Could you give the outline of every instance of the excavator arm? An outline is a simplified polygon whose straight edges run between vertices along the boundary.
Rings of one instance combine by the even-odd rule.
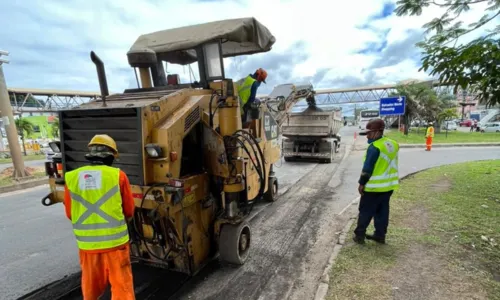
[[[260,97],[261,101],[265,103],[269,110],[273,115],[273,116],[280,127],[286,118],[286,116],[297,102],[305,99],[309,107],[316,107],[315,92],[311,84],[302,85],[286,84],[282,84],[276,86],[270,94],[265,96]]]

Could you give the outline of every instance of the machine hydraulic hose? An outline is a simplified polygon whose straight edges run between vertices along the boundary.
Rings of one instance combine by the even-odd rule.
[[[255,163],[255,161],[251,160],[253,165],[256,169],[261,180],[259,189],[258,198],[264,194],[265,182],[265,176],[266,172],[264,155],[260,146],[255,138],[248,132],[244,130],[237,130],[230,138],[234,139],[242,148],[247,154],[250,159],[251,155],[250,152],[244,142],[239,139],[241,137],[251,145],[256,145],[257,151],[252,146],[253,153],[257,160],[258,164]]]
[[[264,194],[265,182],[266,168],[265,163],[265,159],[261,148],[258,142],[257,141],[250,133],[243,130],[239,130],[235,132],[235,134],[239,134],[240,132],[246,134],[247,137],[245,137],[248,141],[248,139],[252,140],[256,147],[259,153],[260,157],[259,161],[258,159],[260,165],[258,170],[260,171],[260,176],[261,182],[258,196],[260,197]],[[255,153],[255,149],[252,147],[254,151],[255,157],[257,157],[257,153]],[[249,143],[251,144],[250,140]],[[244,135],[239,135],[242,136]]]
[[[148,253],[153,257],[161,261],[165,262],[168,256],[174,247],[175,245],[169,245],[169,249],[163,258],[159,257],[155,254],[153,252],[149,247],[148,243],[148,239],[140,232],[137,226],[136,218],[134,218],[133,223],[133,227],[136,235],[140,241],[144,242],[145,247]],[[163,187],[168,184],[162,183],[157,183],[152,185],[147,189],[142,198],[140,208],[142,209],[145,200],[148,194],[156,187]],[[153,240],[155,235],[156,235],[158,231],[155,224],[155,220],[150,217],[151,222],[153,230]],[[186,251],[185,247],[183,245],[181,250]],[[174,232],[176,232],[175,228],[169,228]],[[142,218],[144,217],[143,214],[137,214]],[[172,227],[172,225],[167,222],[167,226]],[[158,204],[158,206],[162,204]],[[176,235],[178,238],[177,234]]]

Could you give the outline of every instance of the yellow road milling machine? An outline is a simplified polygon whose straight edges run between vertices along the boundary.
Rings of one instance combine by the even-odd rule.
[[[252,239],[248,217],[255,203],[261,200],[271,202],[276,200],[278,183],[273,170],[273,163],[280,159],[277,124],[265,105],[252,108],[249,125],[242,128],[241,109],[237,86],[233,80],[225,77],[224,58],[270,51],[275,39],[268,29],[252,17],[207,23],[140,35],[127,54],[128,62],[135,72],[139,88],[126,89],[123,93],[109,95],[103,61],[92,51],[91,59],[95,64],[101,90],[101,98],[78,107],[59,112],[61,142],[52,143],[51,147],[58,152],[53,162],[45,163],[51,191],[41,202],[47,206],[63,201],[65,173],[87,164],[84,156],[87,151],[87,144],[95,134],[107,134],[116,140],[120,155],[114,166],[126,172],[131,182],[136,208],[135,216],[129,225],[132,261],[193,275],[218,253],[220,260],[240,266],[247,259]],[[197,62],[199,70],[199,81],[182,85],[177,75],[165,75],[164,63],[187,65]]]

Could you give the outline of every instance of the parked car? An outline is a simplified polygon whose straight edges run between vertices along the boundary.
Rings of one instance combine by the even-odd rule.
[[[462,120],[459,124],[459,126],[471,127],[473,123],[473,120],[469,119],[465,120]]]
[[[55,153],[52,151],[50,147],[46,148],[42,148],[41,150],[45,155],[46,162],[47,161],[52,161],[52,157],[53,157]]]
[[[442,129],[445,130],[449,130],[447,131],[453,130],[457,130],[458,127],[457,126],[455,122],[453,121],[445,121],[442,125]]]
[[[487,123],[483,126],[481,126],[480,131],[484,133],[485,132],[500,132],[500,122],[493,122],[491,123]]]

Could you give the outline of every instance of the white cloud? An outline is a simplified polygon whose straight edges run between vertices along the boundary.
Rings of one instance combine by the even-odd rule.
[[[418,53],[413,44],[421,38],[420,29],[424,23],[441,14],[441,9],[427,8],[421,17],[389,17],[375,20],[371,18],[380,14],[387,3],[395,4],[396,0],[354,0],[341,2],[322,0],[300,0],[206,1],[182,0],[177,1],[139,0],[84,1],[80,0],[59,1],[33,0],[29,1],[13,1],[3,5],[3,10],[0,14],[0,27],[10,29],[0,32],[0,48],[12,51],[10,64],[5,67],[8,85],[20,87],[99,90],[94,65],[90,62],[89,53],[93,49],[105,63],[109,86],[116,93],[135,84],[135,77],[127,62],[126,52],[140,34],[171,28],[229,18],[254,17],[269,28],[278,40],[271,52],[244,58],[226,59],[227,75],[236,79],[254,71],[258,67],[269,68],[269,84],[260,88],[267,92],[274,85],[284,81],[313,80],[317,86],[330,87],[391,83],[410,78],[427,78],[426,74],[419,73]],[[463,17],[470,22],[478,19],[485,12],[483,7],[475,8]],[[183,80],[189,79],[188,68],[169,66],[168,72],[178,72]],[[385,46],[384,50],[367,52],[360,50]]]

